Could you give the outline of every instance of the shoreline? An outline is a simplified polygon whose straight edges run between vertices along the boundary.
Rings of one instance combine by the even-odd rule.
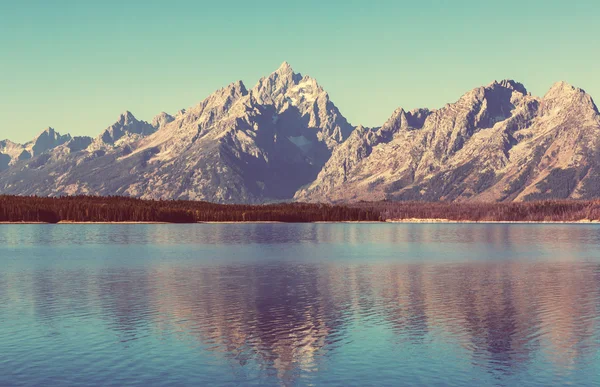
[[[425,219],[413,218],[411,219],[390,219],[383,221],[386,223],[415,224],[462,224],[460,223],[469,224],[600,224],[600,220],[591,220],[587,219],[568,221],[518,221],[496,220],[483,220],[479,221],[473,220],[460,220],[438,219]]]
[[[592,220],[586,219],[570,221],[518,221],[484,220],[480,221],[472,220],[457,220],[430,218],[430,219],[411,218],[409,219],[387,219],[383,221],[325,221],[303,222],[260,221],[214,221],[187,223],[176,223],[164,222],[144,221],[140,222],[134,221],[113,222],[107,221],[87,221],[83,222],[77,221],[59,221],[58,223],[38,222],[13,222],[1,221],[0,225],[50,225],[54,224],[63,225],[111,224],[115,225],[158,224],[179,224],[183,225],[206,224],[297,224],[302,223],[325,224],[422,224],[600,224],[600,220]]]
[[[56,223],[26,221],[28,222],[13,222],[1,221],[0,225],[46,225],[44,224],[52,225],[61,224],[59,225],[80,224],[172,224],[165,222],[137,222],[133,221],[115,222],[110,222],[102,221],[94,222],[92,221],[88,222],[66,221],[60,221]]]

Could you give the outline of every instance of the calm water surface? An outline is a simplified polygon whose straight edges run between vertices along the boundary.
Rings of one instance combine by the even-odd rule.
[[[600,226],[590,225],[263,224],[198,225],[0,225],[0,386],[101,386],[266,385],[396,386],[400,385],[503,386],[600,385]]]

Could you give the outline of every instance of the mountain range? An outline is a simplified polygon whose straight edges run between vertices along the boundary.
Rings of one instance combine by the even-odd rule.
[[[562,82],[555,83],[543,98],[531,95],[521,83],[505,80],[470,90],[457,101],[436,110],[418,109],[407,111],[399,107],[381,127],[351,126],[315,79],[294,72],[286,61],[281,67],[248,90],[240,80],[218,90],[196,105],[173,114],[160,113],[150,122],[140,121],[127,111],[96,137],[62,135],[49,127],[25,145],[0,140],[0,194],[51,196],[84,194],[89,195],[123,195],[151,199],[184,199],[228,203],[260,203],[278,201],[340,202],[364,200],[491,201],[520,201],[561,198],[586,199],[600,196],[600,114],[591,97],[583,90]]]

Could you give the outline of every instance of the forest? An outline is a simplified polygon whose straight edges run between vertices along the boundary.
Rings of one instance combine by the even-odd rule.
[[[380,221],[380,216],[377,211],[364,207],[355,207],[320,204],[288,203],[257,205],[228,205],[197,201],[163,200],[145,200],[116,196],[105,197],[89,196],[39,197],[33,196],[0,196],[0,222],[42,222],[47,223],[70,222],[155,222],[178,223],[213,222],[258,222],[262,221],[283,222],[351,221]]]
[[[382,219],[392,220],[413,219],[441,219],[453,221],[467,221],[482,222],[489,221],[512,222],[572,222],[585,220],[600,221],[600,200],[589,201],[577,200],[546,200],[544,201],[514,202],[394,202],[360,203],[359,206],[379,213]]]
[[[90,196],[41,197],[33,196],[0,196],[0,222],[38,222],[47,223],[70,222],[155,222],[178,223],[215,222],[313,222],[371,221],[433,219],[456,221],[533,221],[579,221],[583,220],[600,221],[600,201],[587,201],[567,200],[499,203],[457,202],[363,202],[338,205],[303,203],[284,203],[257,205],[221,204],[198,201],[166,200],[146,200],[117,196],[102,197]]]

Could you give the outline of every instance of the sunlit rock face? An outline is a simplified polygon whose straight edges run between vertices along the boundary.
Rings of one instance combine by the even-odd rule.
[[[540,199],[597,197],[600,192],[600,115],[591,97],[582,90],[562,82],[556,83],[543,98],[532,96],[519,82],[504,80],[471,90],[455,102],[438,109],[396,110],[382,126],[373,128],[351,126],[315,79],[295,72],[285,61],[276,71],[261,79],[249,90],[240,80],[218,90],[196,105],[171,115],[162,111],[149,122],[139,120],[127,110],[96,137],[61,135],[50,127],[25,144],[0,140],[0,193],[26,195],[123,195],[152,199],[186,199],[230,203],[261,203],[279,201],[339,202],[365,200],[519,201]]]
[[[27,157],[28,162],[15,163],[0,176],[0,193],[51,195],[73,194],[128,195],[145,198],[208,200],[229,203],[256,203],[292,199],[297,190],[313,181],[330,156],[333,149],[345,140],[354,129],[330,100],[328,94],[314,79],[294,72],[287,62],[269,76],[262,79],[249,91],[240,80],[217,91],[198,104],[173,116],[163,112],[156,116],[151,123],[137,120],[129,111],[124,113],[95,139],[81,138],[69,139],[65,146],[49,149],[38,159],[34,153]]]
[[[531,96],[521,84],[509,79],[472,90],[455,102],[435,111],[419,110],[407,113],[400,109],[379,129],[357,129],[346,142],[337,147],[315,181],[296,194],[297,200],[316,201],[382,200],[513,201],[560,198],[591,198],[600,195],[600,117],[592,98],[582,90],[559,81],[543,98]]]

